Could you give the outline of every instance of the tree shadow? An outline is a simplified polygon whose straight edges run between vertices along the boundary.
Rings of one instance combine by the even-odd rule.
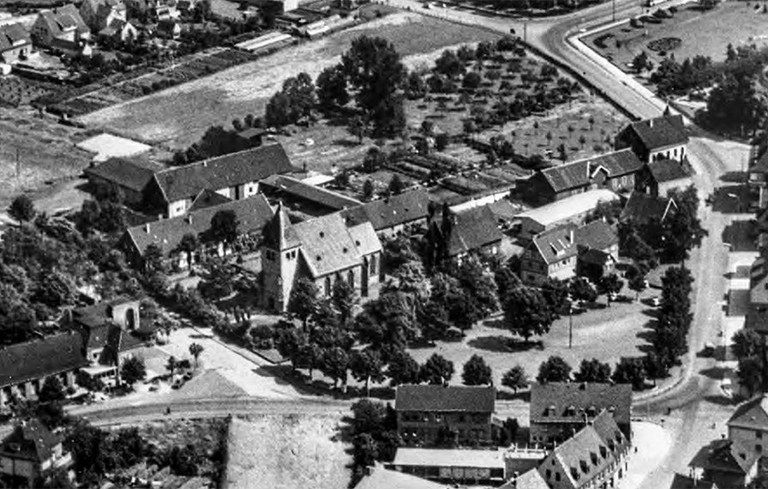
[[[721,238],[724,243],[729,243],[731,251],[743,251],[752,252],[757,251],[756,239],[757,237],[753,223],[749,220],[734,220],[723,230]]]
[[[332,144],[340,146],[347,148],[352,147],[360,147],[362,146],[357,139],[348,139],[346,138],[342,139],[338,138],[340,139],[333,139]]]
[[[521,400],[526,402],[530,402],[531,391],[529,390],[520,390],[516,393],[511,392],[504,390],[497,390],[497,400]]]
[[[542,341],[531,342],[516,341],[508,337],[495,335],[493,336],[484,336],[473,339],[467,342],[467,345],[481,350],[504,353],[526,351],[535,348],[542,350],[544,349]]]
[[[655,336],[655,332],[652,330],[644,330],[637,333],[636,332],[636,337],[650,344],[652,343]]]
[[[738,405],[741,401],[735,397],[730,398],[723,396],[712,395],[704,396],[704,401],[713,404],[723,406],[734,406]]]
[[[714,366],[700,370],[698,374],[708,377],[712,379],[719,380],[723,378],[725,373],[730,371],[730,369],[718,366]]]

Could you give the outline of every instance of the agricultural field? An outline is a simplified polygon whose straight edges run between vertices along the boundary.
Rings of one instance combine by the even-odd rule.
[[[32,100],[51,92],[52,86],[43,82],[34,81],[11,75],[0,77],[0,105],[7,105],[17,107],[20,105],[28,105]]]
[[[402,55],[410,68],[428,66],[445,48],[499,38],[496,34],[427,17],[410,12],[397,12],[321,39],[290,47],[268,56],[134,101],[106,108],[81,117],[82,122],[91,127],[104,128],[135,139],[166,145],[171,148],[185,148],[198,140],[209,127],[216,124],[228,126],[234,118],[241,118],[250,113],[261,114],[268,98],[280,88],[284,79],[305,71],[314,78],[325,68],[339,62],[341,54],[347,50],[352,40],[360,35],[374,35],[384,37],[391,41]],[[314,141],[325,141],[319,135]]]
[[[660,23],[647,23],[642,27],[636,28],[626,24],[583,38],[587,45],[610,60],[622,70],[628,70],[627,64],[643,50],[657,67],[664,55],[673,55],[678,62],[699,55],[709,56],[716,62],[724,60],[727,46],[730,42],[733,46],[756,44],[758,47],[768,45],[768,33],[765,28],[768,23],[768,16],[761,2],[722,2],[710,11],[703,11],[694,3],[682,5],[672,18],[662,19]],[[669,51],[655,51],[648,46],[655,41],[672,37],[680,40],[679,46]]]

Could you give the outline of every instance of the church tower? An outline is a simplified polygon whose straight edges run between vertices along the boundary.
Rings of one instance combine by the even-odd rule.
[[[290,222],[288,216],[281,203],[279,203],[273,217],[265,226],[261,254],[263,281],[262,295],[263,305],[269,309],[281,312],[286,310],[295,278],[299,259],[299,252],[301,245],[297,235]]]

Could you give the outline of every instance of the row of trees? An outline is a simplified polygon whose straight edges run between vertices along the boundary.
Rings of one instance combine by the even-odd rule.
[[[666,376],[673,365],[679,364],[679,357],[687,352],[687,337],[693,317],[691,310],[690,294],[692,290],[693,278],[689,270],[683,267],[670,267],[662,279],[662,298],[655,324],[652,344],[653,350],[649,362],[653,367],[654,378]]]

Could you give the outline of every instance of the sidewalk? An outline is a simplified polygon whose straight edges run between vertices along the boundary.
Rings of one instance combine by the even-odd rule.
[[[638,450],[629,457],[628,467],[626,475],[617,485],[620,489],[636,489],[641,486],[647,476],[661,467],[672,445],[672,438],[669,432],[657,424],[648,422],[633,422],[633,451]]]

